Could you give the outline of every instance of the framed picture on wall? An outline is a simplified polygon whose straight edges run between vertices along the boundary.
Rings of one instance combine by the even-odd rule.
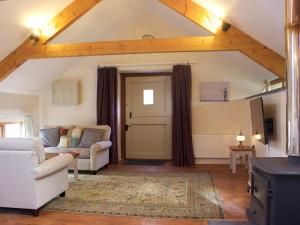
[[[228,82],[201,82],[200,85],[200,101],[203,102],[217,102],[215,101],[221,102],[225,102],[229,100],[228,92],[228,88],[229,86]]]

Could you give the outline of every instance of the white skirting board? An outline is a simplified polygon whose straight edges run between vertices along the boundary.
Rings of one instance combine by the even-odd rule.
[[[195,161],[196,164],[229,164],[230,161],[228,157],[228,159],[221,158],[223,159],[213,158],[209,158],[211,159],[205,158],[207,159],[203,158],[196,158]]]
[[[199,135],[193,135],[193,147],[196,160],[197,159],[227,159],[230,157],[230,153],[229,146],[232,145],[236,145],[238,144],[236,140],[236,134],[203,134]],[[246,137],[246,140],[250,140],[249,137]],[[246,146],[249,143],[245,143]]]
[[[232,145],[237,145],[236,136],[236,134],[202,134],[200,135],[193,135],[193,144],[194,152],[196,160],[196,164],[229,164],[230,160],[229,161],[230,153],[229,146]]]
[[[226,158],[220,158],[222,159],[218,158],[196,158],[195,160],[195,164],[221,164],[219,165],[223,164],[228,165],[230,164],[230,159],[228,158],[224,159]],[[237,159],[237,164],[240,164],[240,159]]]

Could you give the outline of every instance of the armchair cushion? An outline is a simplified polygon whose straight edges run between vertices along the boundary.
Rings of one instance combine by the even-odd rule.
[[[93,143],[99,142],[103,140],[104,130],[100,129],[90,128],[85,128],[81,140],[79,147],[82,148],[90,148]]]
[[[57,172],[63,169],[69,165],[73,160],[73,156],[71,154],[65,153],[67,154],[62,154],[45,161],[37,166],[39,167],[34,168],[34,171],[35,179],[38,180],[45,177]]]
[[[42,142],[37,138],[28,139],[18,138],[1,138],[0,141],[0,152],[1,150],[5,150],[10,151],[8,150],[15,151],[32,151],[36,153],[36,155],[38,163],[42,163],[45,159],[45,151]]]

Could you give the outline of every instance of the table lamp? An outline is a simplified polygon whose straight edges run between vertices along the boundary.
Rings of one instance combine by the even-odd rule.
[[[243,148],[244,147],[243,142],[245,141],[245,137],[242,133],[241,130],[240,132],[236,137],[236,139],[239,143],[238,147]]]

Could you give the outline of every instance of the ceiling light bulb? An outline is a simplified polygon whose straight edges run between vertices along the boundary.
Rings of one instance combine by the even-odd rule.
[[[32,34],[37,37],[39,37],[41,34],[41,30],[39,29],[33,29]]]
[[[41,27],[41,32],[43,36],[48,37],[52,36],[56,31],[55,27],[53,25],[47,24],[49,25],[45,25],[42,29]]]
[[[221,3],[215,2],[217,3],[211,2],[213,1],[201,0],[191,0],[202,7],[206,9],[212,13],[220,18],[224,18],[226,13],[224,7],[222,7]]]

